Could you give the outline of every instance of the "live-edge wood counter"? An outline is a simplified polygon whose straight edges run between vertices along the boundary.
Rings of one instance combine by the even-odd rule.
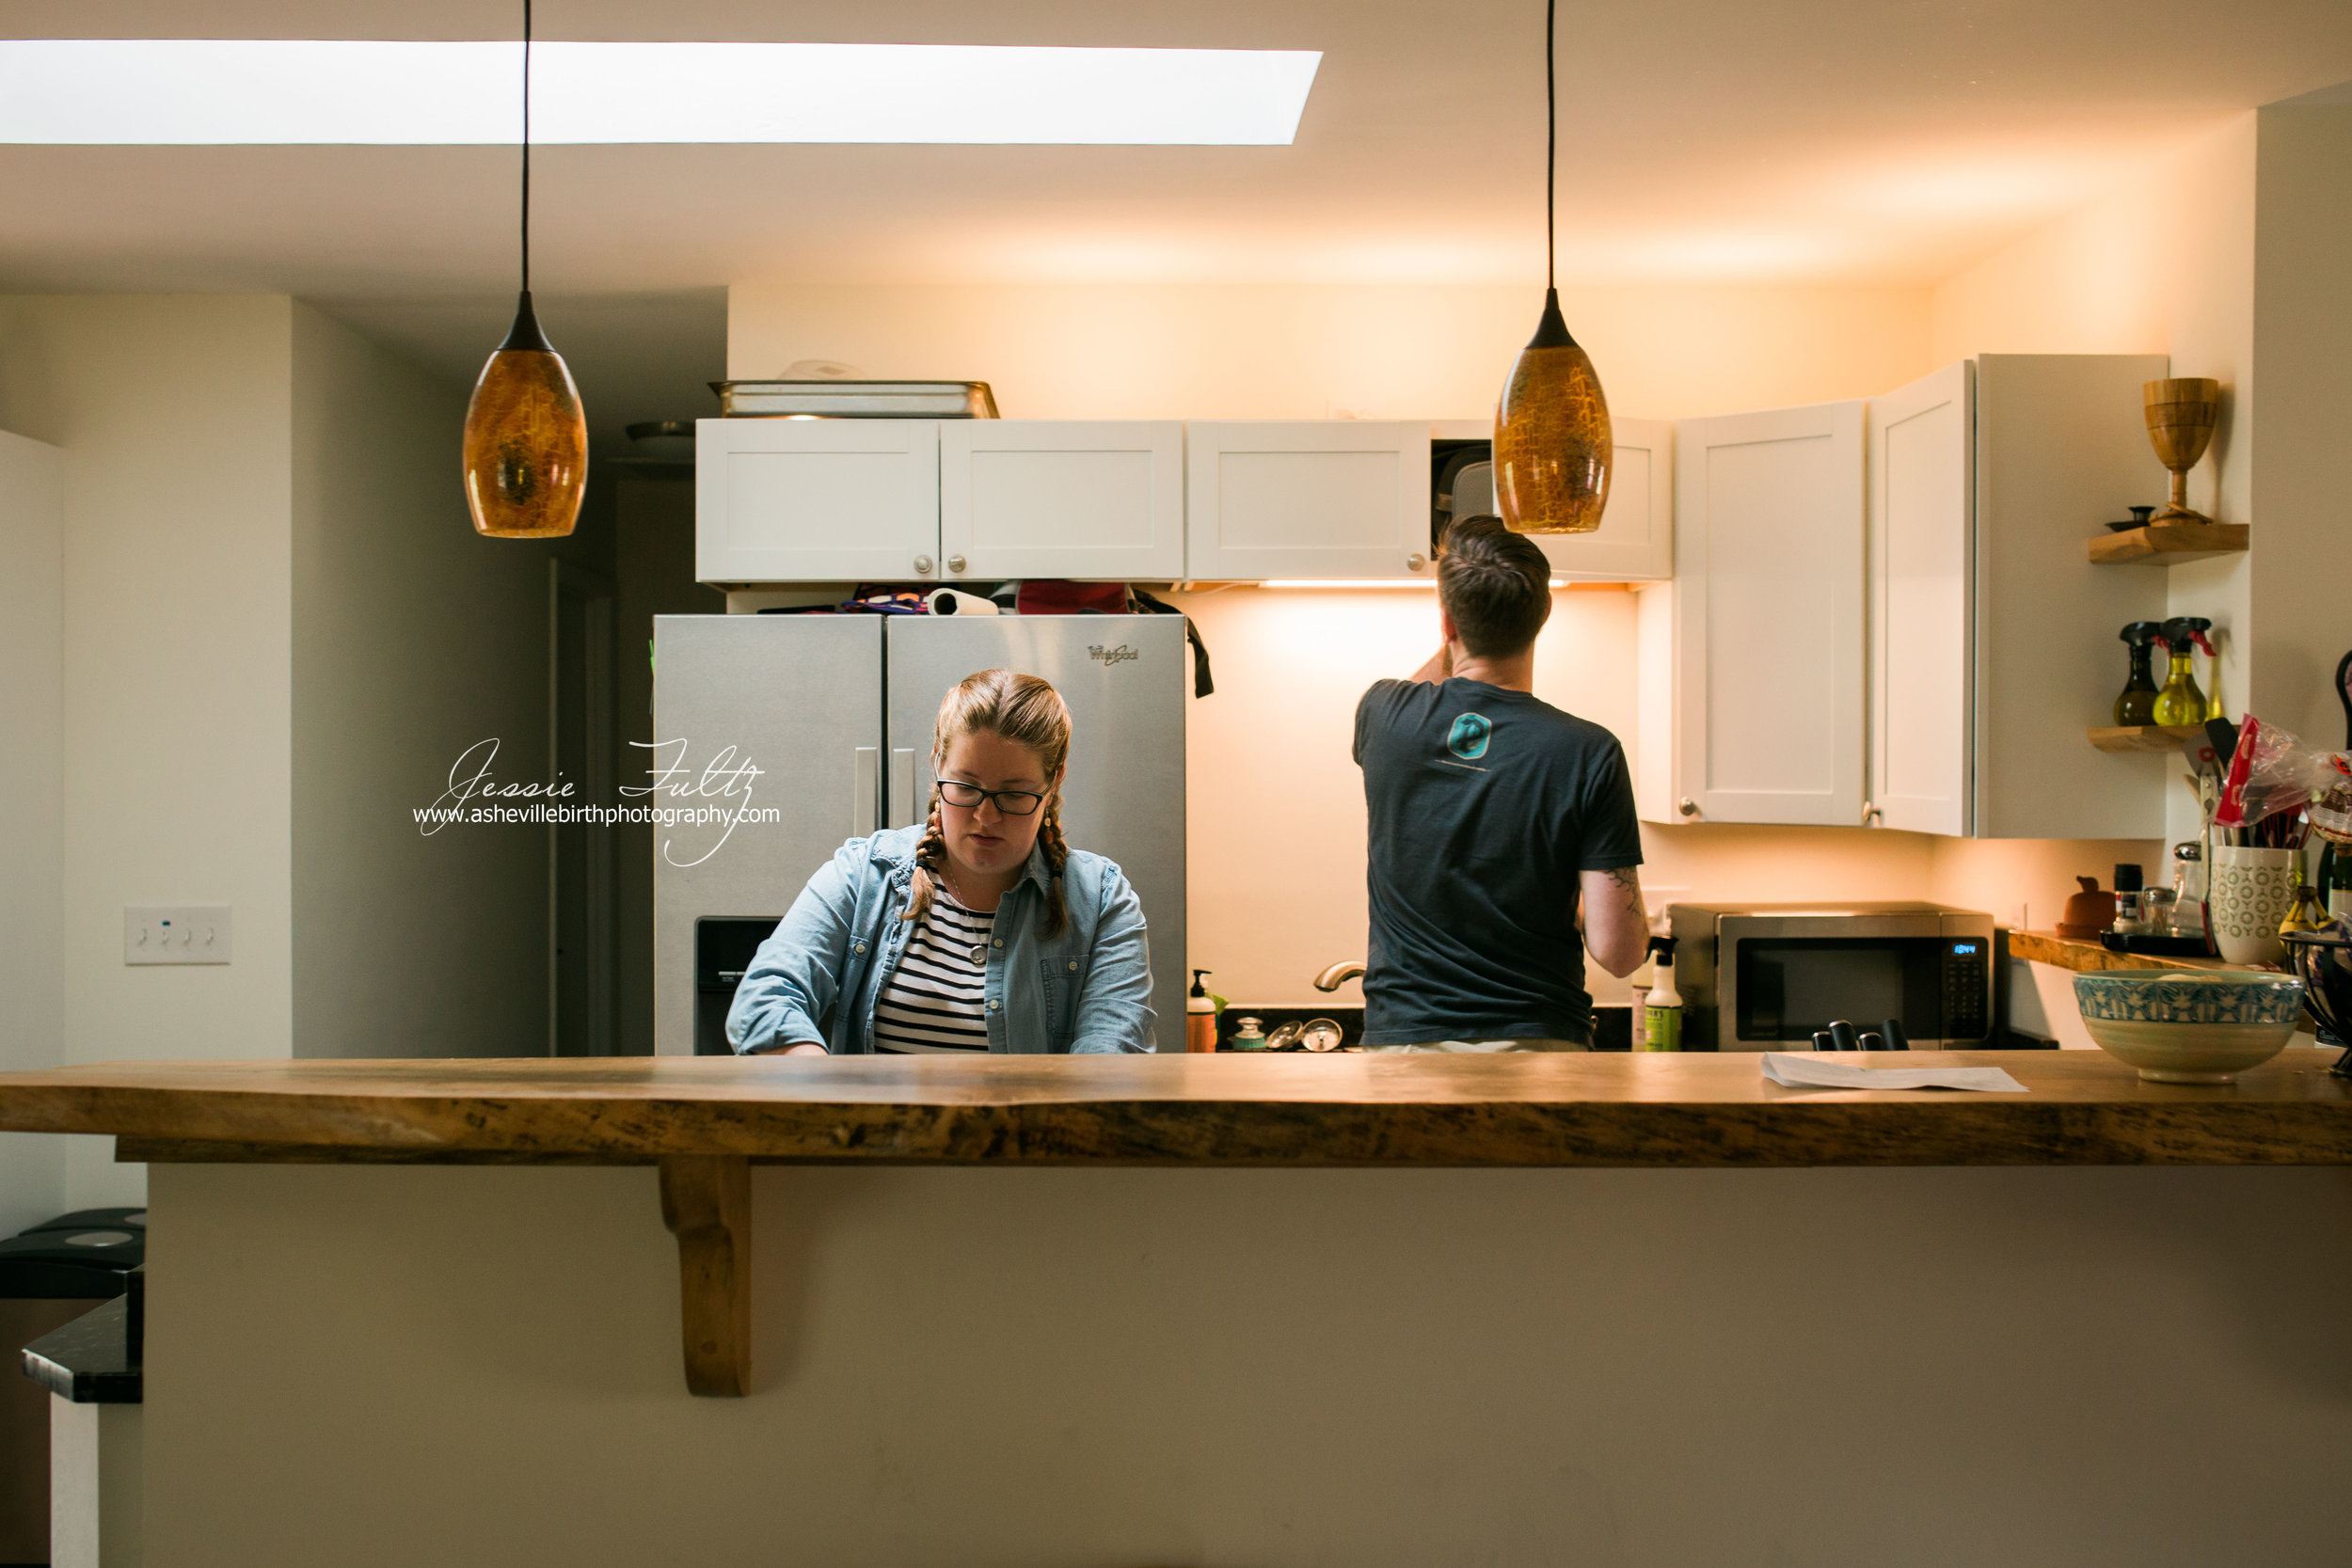
[[[2297,1049],[2222,1087],[2151,1085],[2101,1053],[1915,1053],[1861,1058],[1881,1066],[1998,1065],[2028,1085],[2028,1095],[1788,1089],[1763,1080],[1755,1054],[1340,1055],[912,1058],[658,1058],[127,1063],[0,1075],[0,1130],[116,1135],[121,1159],[644,1164],[680,1155],[788,1162],[1313,1165],[1358,1164],[1697,1166],[2150,1164],[2352,1164],[2352,1084],[2328,1074],[2333,1053]]]
[[[2028,1094],[1788,1089],[1764,1081],[1754,1054],[1433,1056],[846,1058],[325,1061],[115,1064],[0,1076],[0,1130],[116,1135],[119,1159],[154,1162],[659,1164],[664,1222],[678,1236],[686,1373],[695,1393],[742,1394],[749,1371],[749,1164],[755,1162],[892,1164],[1699,1167],[2142,1164],[2352,1164],[2352,1085],[2328,1073],[2333,1052],[2294,1049],[2226,1087],[2150,1085],[2103,1053],[1920,1053],[1878,1057],[1880,1065],[1998,1065],[2028,1085]]]

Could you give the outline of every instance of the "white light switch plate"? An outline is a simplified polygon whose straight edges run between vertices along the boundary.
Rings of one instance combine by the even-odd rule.
[[[166,907],[125,907],[124,958],[125,964],[228,964],[231,957],[231,909],[228,906],[173,906]]]

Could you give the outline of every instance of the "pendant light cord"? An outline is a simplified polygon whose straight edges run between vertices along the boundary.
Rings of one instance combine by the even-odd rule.
[[[1549,293],[1556,287],[1554,273],[1554,213],[1556,183],[1556,93],[1554,76],[1554,34],[1557,0],[1548,0],[1546,38],[1547,147],[1547,288]]]
[[[521,291],[526,296],[530,291],[530,210],[531,148],[530,119],[532,25],[532,0],[524,0],[521,172],[521,211],[520,232]]]

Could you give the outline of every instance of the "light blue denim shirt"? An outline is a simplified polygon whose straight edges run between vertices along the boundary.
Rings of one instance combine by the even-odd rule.
[[[1154,1042],[1146,923],[1136,895],[1118,866],[1103,857],[1073,849],[1062,873],[1068,925],[1057,938],[1040,933],[1050,878],[1041,849],[1033,852],[1025,875],[1000,902],[986,966],[985,991],[990,1052],[1000,1053],[1111,1053],[1152,1052]],[[755,956],[739,985],[725,1025],[734,1051],[743,1054],[803,1040],[821,1040],[832,1053],[871,1053],[877,1002],[913,932],[905,919],[922,827],[906,827],[850,841],[816,874]]]

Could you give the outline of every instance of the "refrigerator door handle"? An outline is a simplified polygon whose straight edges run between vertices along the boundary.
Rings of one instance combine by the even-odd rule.
[[[912,749],[893,749],[891,761],[889,814],[892,827],[911,826],[915,822],[915,752]]]
[[[879,787],[879,747],[860,747],[855,749],[851,821],[851,838],[870,837],[875,832],[877,801]]]

